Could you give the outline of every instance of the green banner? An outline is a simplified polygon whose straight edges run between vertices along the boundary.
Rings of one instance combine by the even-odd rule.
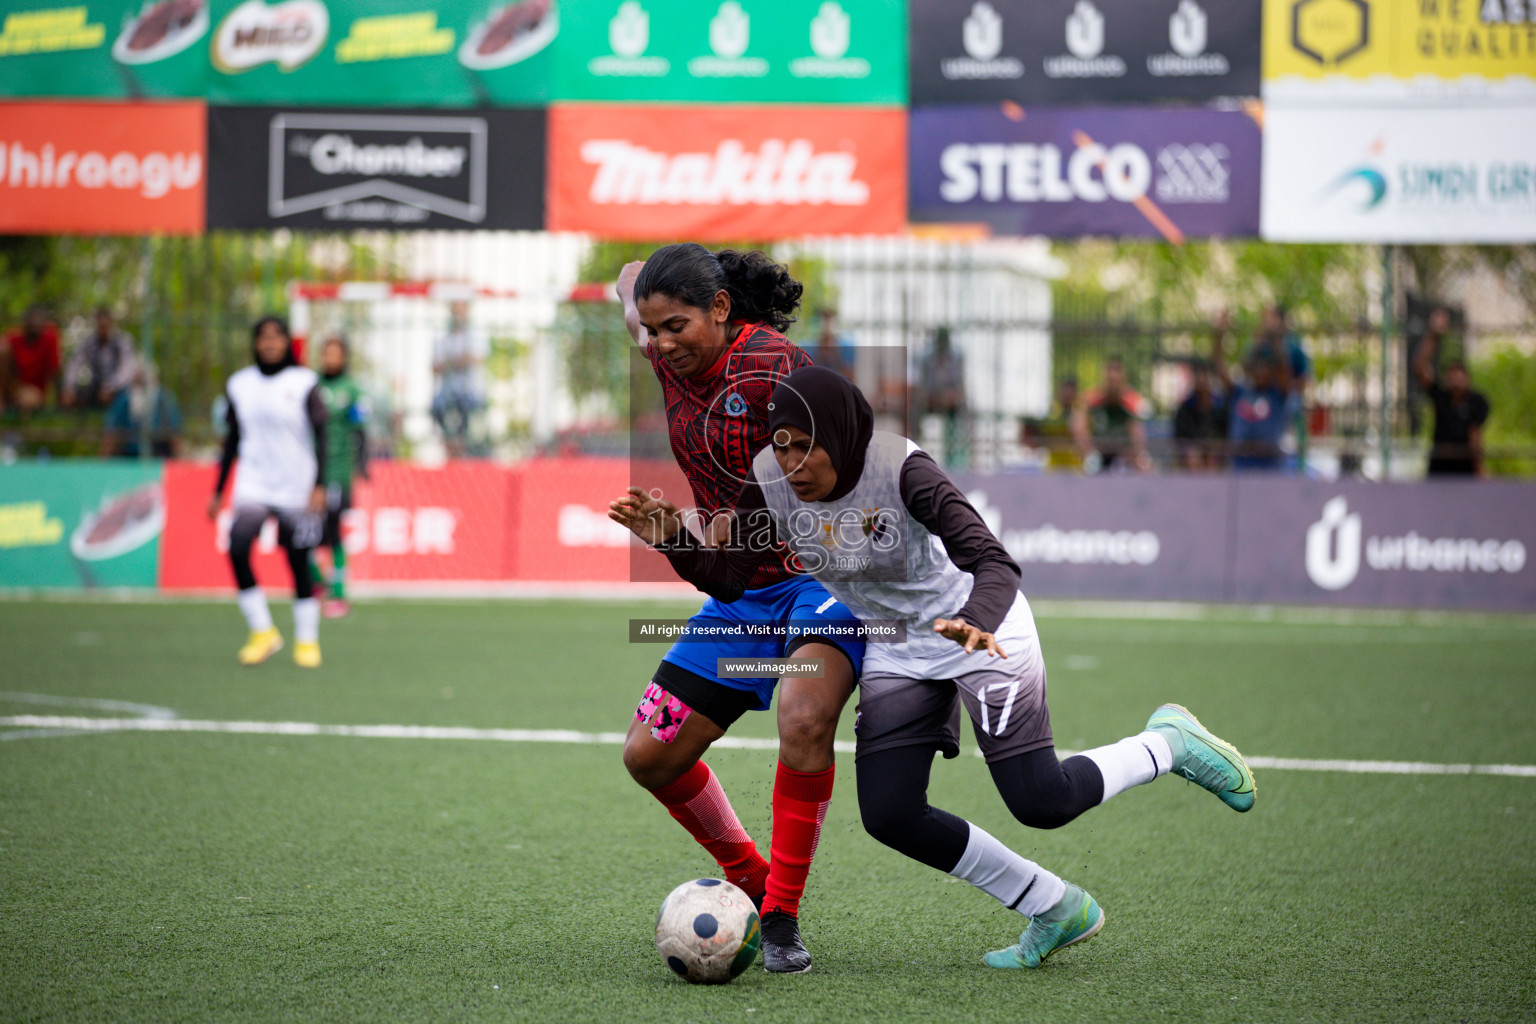
[[[261,104],[461,106],[540,103],[552,98],[560,13],[554,0],[428,2],[424,0],[182,0],[91,2],[61,7],[22,0],[29,9],[9,12],[0,23],[0,95],[15,97],[205,98],[214,102]]]
[[[906,0],[589,0],[564,8],[558,95],[561,99],[588,100],[906,104]]]
[[[160,537],[165,519],[165,503],[158,462],[73,461],[0,466],[0,588],[35,588],[155,587]]]
[[[204,98],[214,103],[391,106],[536,105],[555,100],[905,104],[907,67],[906,0],[517,0],[447,0],[98,0],[68,5],[24,0],[0,19],[0,97]]]

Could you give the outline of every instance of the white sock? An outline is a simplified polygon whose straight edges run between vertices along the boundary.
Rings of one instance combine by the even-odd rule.
[[[320,601],[316,598],[312,597],[305,599],[296,599],[293,604],[295,641],[301,643],[318,643],[320,612]]]
[[[1172,752],[1166,739],[1155,731],[1147,730],[1110,745],[1082,752],[1082,756],[1090,758],[1099,767],[1104,783],[1103,803],[1131,787],[1147,783],[1168,772],[1172,761]]]
[[[272,628],[273,624],[266,598],[263,590],[258,586],[239,591],[237,598],[238,604],[251,632],[261,632]]]
[[[1035,916],[1059,902],[1065,893],[1065,883],[1057,876],[1013,851],[975,824],[968,822],[969,834],[967,846],[959,862],[949,873],[970,883],[993,897],[1006,906],[1030,917]]]

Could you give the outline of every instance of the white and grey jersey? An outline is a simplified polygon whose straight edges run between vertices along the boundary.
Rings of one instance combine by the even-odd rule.
[[[320,431],[324,421],[324,407],[317,394],[318,374],[307,368],[292,365],[269,375],[252,365],[231,375],[227,387],[229,429],[218,487],[222,492],[231,461],[238,459],[233,498],[234,505],[263,505],[275,508],[305,508],[319,477]]]
[[[755,457],[752,471],[779,534],[794,551],[803,568],[863,620],[905,621],[908,633],[905,654],[914,658],[948,653],[956,644],[931,632],[934,619],[951,616],[967,602],[973,578],[949,560],[940,542],[907,510],[901,495],[901,469],[908,456],[920,448],[909,439],[877,430],[866,452],[863,474],[851,492],[833,501],[805,502],[798,498],[781,472],[771,446]]]
[[[967,655],[959,645],[932,632],[934,619],[960,617],[986,631],[1033,644],[1035,627],[1018,587],[1019,569],[956,487],[914,443],[897,435],[876,431],[865,454],[862,476],[849,493],[831,501],[801,502],[780,471],[771,447],[755,457],[751,478],[738,500],[736,521],[724,551],[709,551],[682,534],[661,548],[682,576],[720,600],[733,601],[770,544],[782,539],[794,551],[802,567],[862,619],[905,622],[906,644],[869,643],[864,664],[920,678],[951,678],[962,672],[1002,667],[978,651]]]

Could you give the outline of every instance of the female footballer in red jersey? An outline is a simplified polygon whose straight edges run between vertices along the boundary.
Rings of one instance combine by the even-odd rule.
[[[815,580],[799,571],[786,547],[757,570],[741,602],[728,605],[709,599],[690,621],[689,630],[665,655],[630,724],[624,750],[625,767],[716,860],[727,877],[761,905],[764,967],[776,973],[809,971],[811,960],[798,931],[798,907],[834,784],[833,740],[839,715],[855,684],[864,654],[859,621]],[[707,518],[729,511],[757,452],[768,444],[768,398],[779,379],[812,360],[781,333],[793,320],[803,287],[761,252],[711,251],[687,242],[658,249],[646,262],[626,265],[618,283],[628,328],[644,349],[663,388],[671,447],[692,489],[693,502]],[[747,710],[767,710],[777,684],[780,749],[774,789],[770,861],[764,861],[701,755]],[[820,674],[756,679],[719,678],[716,660],[726,657],[813,660],[825,666]],[[774,632],[765,639],[752,631],[767,624]]]

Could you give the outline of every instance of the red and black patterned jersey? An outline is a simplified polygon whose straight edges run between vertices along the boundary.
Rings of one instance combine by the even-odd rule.
[[[671,446],[677,462],[690,483],[696,506],[711,516],[734,505],[757,452],[769,444],[767,405],[774,386],[793,370],[813,364],[809,355],[778,332],[763,324],[746,324],[716,366],[695,378],[679,378],[653,345],[647,346],[647,354],[663,388]],[[759,589],[801,574],[788,549],[782,548],[782,557],[763,564],[751,581],[750,589]]]

